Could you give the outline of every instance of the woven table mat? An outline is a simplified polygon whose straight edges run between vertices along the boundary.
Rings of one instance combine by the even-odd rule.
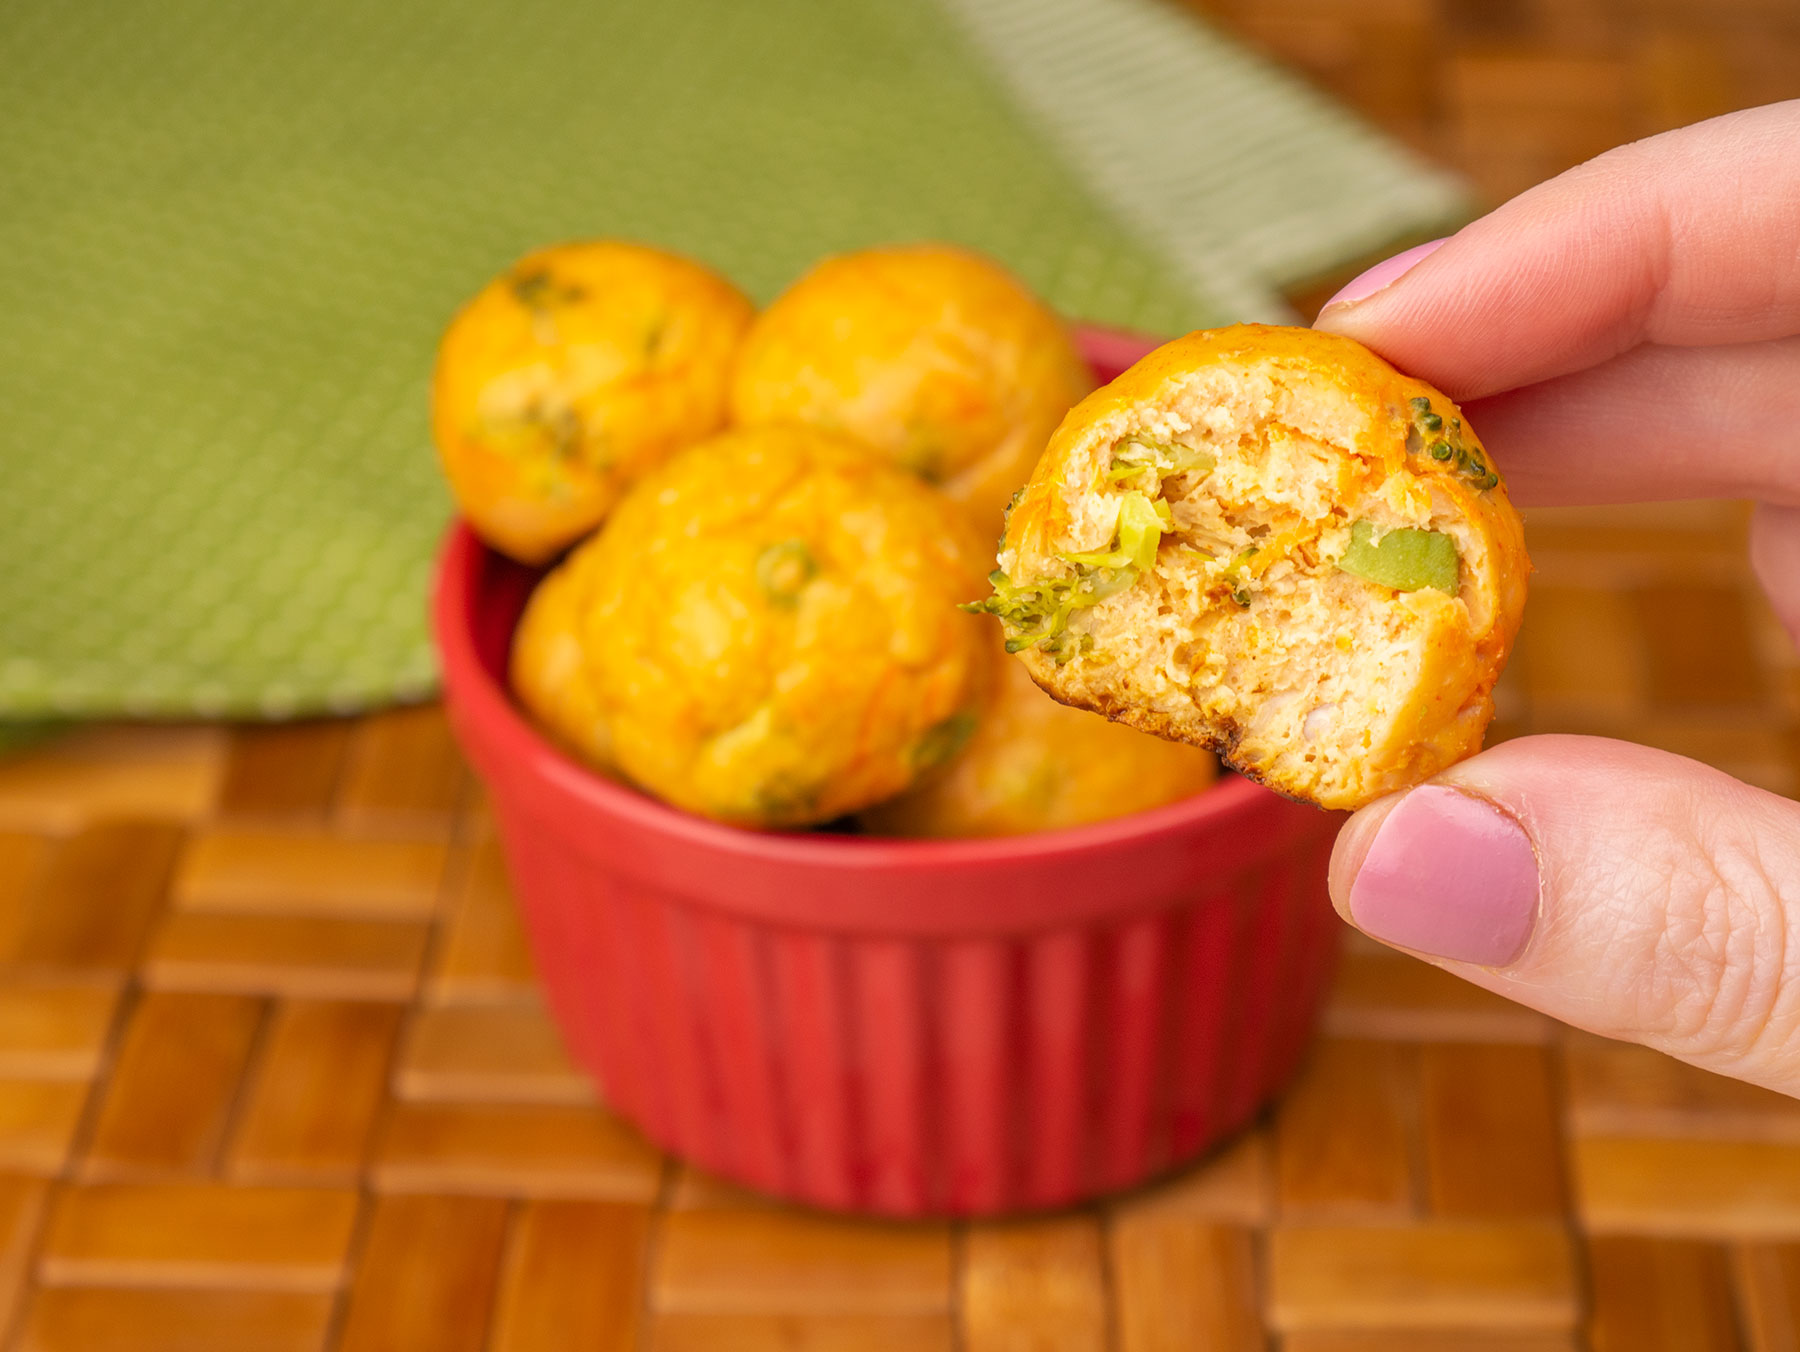
[[[1800,1104],[1640,1049],[1594,1039],[1352,935],[1317,1040],[1296,1083],[1237,1140],[1169,1179],[1098,1205],[999,1223],[896,1225],[831,1217],[770,1203],[664,1158],[610,1112],[563,1052],[534,978],[488,814],[435,706],[275,725],[87,727],[0,764],[0,1346],[11,1352],[191,1352],[196,1346],[288,1352],[541,1352],[1194,1352],[1789,1352],[1800,1343]],[[1780,793],[1800,790],[1800,661],[1780,637],[1744,561],[1744,513],[1727,505],[1532,512],[1540,572],[1517,658],[1503,676],[1497,732],[1603,731],[1686,751]]]
[[[1062,0],[1041,10],[1001,0],[708,1],[567,5],[541,0],[333,0],[297,8],[202,0],[86,6],[19,0],[0,8],[0,410],[0,473],[8,514],[0,539],[0,717],[286,715],[422,697],[436,682],[423,616],[430,558],[449,511],[426,438],[426,385],[435,338],[460,300],[526,248],[560,238],[608,233],[654,240],[712,261],[766,300],[821,253],[887,239],[945,236],[993,252],[1070,314],[1162,333],[1278,307],[1272,287],[1294,268],[1338,260],[1454,212],[1456,190],[1299,85],[1155,0]],[[1244,234],[1259,219],[1276,250],[1264,258]]]

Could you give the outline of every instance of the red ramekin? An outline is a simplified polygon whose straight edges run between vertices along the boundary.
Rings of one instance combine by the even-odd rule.
[[[1231,775],[1188,801],[1092,826],[1025,837],[928,841],[749,832],[689,816],[585,770],[542,738],[510,702],[504,671],[513,627],[537,574],[494,554],[458,524],[441,556],[433,612],[449,718],[487,788],[549,1005],[574,1056],[600,1081],[609,1104],[667,1150],[755,1189],[830,1208],[905,1216],[982,1214],[1059,1206],[1133,1184],[1192,1157],[1249,1120],[1290,1075],[1307,1041],[1334,961],[1337,929],[1325,891],[1326,866],[1338,819]],[[1106,380],[1153,344],[1087,329],[1082,346]]]

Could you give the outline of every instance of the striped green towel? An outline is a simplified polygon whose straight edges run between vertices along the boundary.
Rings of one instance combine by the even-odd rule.
[[[426,384],[435,338],[459,301],[526,248],[559,238],[625,234],[693,252],[767,299],[821,253],[883,240],[943,236],[995,253],[1072,315],[1162,332],[1279,311],[1276,285],[1457,212],[1457,189],[1280,74],[1156,0],[592,0],[321,0],[299,7],[212,0],[121,0],[104,6],[10,0],[0,14],[0,359],[0,718],[294,714],[423,696],[436,682],[423,616],[431,555],[450,510],[426,438]]]

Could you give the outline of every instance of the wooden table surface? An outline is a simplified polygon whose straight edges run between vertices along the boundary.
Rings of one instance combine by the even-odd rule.
[[[1800,1105],[1562,1027],[1353,938],[1320,1040],[1296,1088],[1237,1144],[1170,1183],[1107,1205],[1046,1219],[966,1226],[862,1224],[774,1207],[667,1162],[606,1113],[564,1057],[537,995],[482,804],[434,708],[286,728],[90,728],[0,766],[0,1345],[37,1351],[488,1352],[558,1349],[1132,1352],[1280,1347],[1287,1352],[1695,1352],[1800,1349]],[[1499,198],[1611,144],[1726,109],[1800,94],[1800,6],[1788,0],[1216,0],[1201,6]],[[1706,760],[1782,794],[1800,791],[1800,665],[1752,587],[1736,505],[1531,513],[1537,583],[1496,735],[1569,729],[1630,737]]]

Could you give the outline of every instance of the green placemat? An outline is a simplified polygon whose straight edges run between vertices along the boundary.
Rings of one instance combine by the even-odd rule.
[[[944,0],[1079,173],[1140,237],[1154,244],[1192,288],[1224,305],[1235,318],[1293,321],[1279,288],[1315,276],[1412,233],[1448,226],[1467,215],[1469,196],[1458,178],[1430,167],[1300,81],[1211,29],[1172,0]]]
[[[1227,252],[1196,266],[1193,239],[1146,227],[1142,177],[1107,175],[1111,143],[1080,140],[1081,118],[1046,116],[1043,71],[1060,49],[1007,58],[1023,9],[982,0],[641,0],[573,5],[542,0],[322,0],[300,7],[221,0],[123,0],[106,6],[9,0],[0,18],[0,718],[130,715],[275,715],[354,708],[427,694],[436,681],[423,618],[430,559],[449,512],[426,441],[426,384],[435,338],[459,301],[529,246],[601,233],[647,238],[710,260],[766,299],[821,253],[885,239],[949,237],[995,253],[1071,314],[1168,333],[1252,311],[1272,280]],[[1056,0],[1065,44],[1114,5],[1105,33],[1143,33],[1144,0]],[[1316,101],[1299,112],[1314,157],[1369,136]],[[1261,89],[1291,101],[1292,84],[1190,28],[1184,37]],[[1358,229],[1308,241],[1320,258],[1364,247],[1368,196],[1349,183],[1343,213]],[[1398,235],[1440,207],[1428,176],[1401,164],[1399,176],[1428,190],[1378,215]],[[1211,163],[1228,146],[1142,128],[1184,163]],[[1121,135],[1105,85],[1084,81],[1075,99]],[[1180,82],[1163,68],[1136,95]]]

